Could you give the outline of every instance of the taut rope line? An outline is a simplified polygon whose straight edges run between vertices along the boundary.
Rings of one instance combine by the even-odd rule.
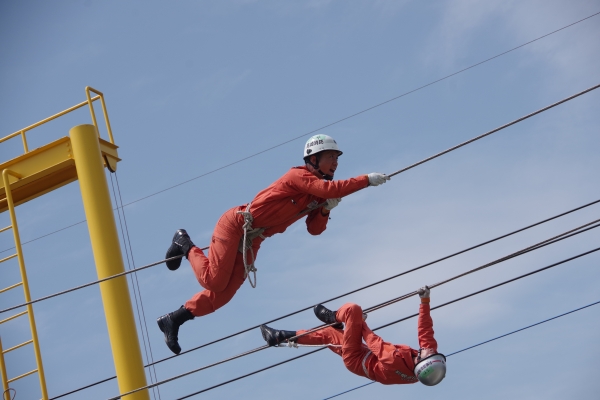
[[[600,87],[600,84],[598,84],[550,105],[536,111],[502,126],[487,132],[474,138],[436,154],[393,173],[389,175],[391,177],[445,154],[496,132],[547,110],[589,92]],[[118,274],[74,288],[63,291],[56,294],[47,296],[36,300],[9,308],[0,310],[1,313],[20,307],[73,291],[81,288],[89,286],[133,272],[148,268],[162,263],[168,261],[183,257],[183,255],[173,257],[135,269]],[[311,211],[311,209],[306,209],[298,214],[298,216]],[[325,203],[321,203],[317,207],[317,208],[326,204]],[[206,247],[201,249],[204,250],[208,249],[210,247]]]
[[[595,222],[594,221],[577,228],[573,229],[564,233],[543,241],[507,256],[501,258],[495,261],[484,265],[489,266],[499,263],[545,246],[600,226],[600,224],[588,228],[584,230],[578,230]],[[435,263],[465,252],[509,235],[540,224],[560,216],[556,216],[547,220],[539,222],[495,239],[445,257],[399,274],[393,277],[382,280],[364,287],[322,302],[320,304],[332,301],[344,296],[375,285],[396,277],[409,273]],[[181,355],[216,343],[260,327],[260,324],[244,330],[224,337],[186,351],[179,354]],[[418,293],[415,291],[364,310],[366,312],[371,312],[391,304],[406,299]],[[114,375],[113,377],[102,380],[52,398],[51,400],[56,399],[116,378]],[[271,323],[312,308],[314,306],[310,306],[264,323],[265,324]],[[174,355],[155,362],[152,366],[178,356]],[[311,332],[316,331],[330,325],[322,325],[309,331]],[[563,215],[595,203],[595,202],[589,204],[567,212],[562,214]],[[437,283],[436,287],[443,283]],[[151,366],[147,364],[145,367]],[[478,271],[481,267],[476,269]]]
[[[443,307],[490,290],[543,271],[594,252],[600,250],[600,247],[594,249],[547,266],[486,288],[447,302],[435,307],[431,307],[431,311]],[[255,371],[222,383],[210,387],[183,397],[178,398],[177,400],[184,399],[213,389],[263,371],[280,365],[309,355],[326,349],[323,347],[306,353]],[[372,329],[376,331],[419,315],[417,313]],[[113,397],[107,400],[115,400],[140,390],[148,389],[148,386]],[[252,352],[257,352],[269,347],[268,344],[247,352],[248,354]],[[196,370],[174,377],[168,379],[170,381],[190,374],[196,372]],[[166,381],[161,381],[156,384],[161,384]],[[239,358],[238,356],[235,356],[230,359]],[[205,369],[204,366],[197,371]],[[322,328],[330,325],[323,325]]]
[[[165,380],[130,391],[108,399],[109,400],[115,400],[127,395],[175,380],[180,378],[238,358],[254,353],[258,352],[270,347],[269,345],[264,345],[259,347],[221,361],[169,378]],[[600,250],[600,246],[596,248],[547,266],[530,272],[473,293],[432,308],[433,310],[458,301],[486,291],[523,278],[543,271],[594,252]],[[363,311],[367,312],[371,312],[412,296],[418,293],[416,291],[395,299],[368,308]],[[325,328],[335,323],[318,326],[302,334],[288,339],[289,342],[308,334]],[[384,325],[373,330],[380,329],[418,315],[418,313],[411,316]],[[477,268],[466,273],[461,274],[456,277],[461,277],[476,271],[481,270],[481,268]],[[454,279],[450,279],[430,286],[429,287],[439,286]],[[541,246],[535,247],[530,245],[529,251],[543,247]],[[544,241],[545,245],[549,244],[554,242]],[[555,240],[561,240],[570,236],[566,236]],[[522,255],[517,252],[515,256]],[[322,348],[315,351],[319,351],[325,348]]]
[[[351,291],[320,302],[318,304],[324,304],[346,296],[407,274],[467,252],[515,234],[561,217],[590,206],[599,203],[600,199],[537,222],[487,241],[481,243],[416,267],[392,276],[372,283]],[[262,323],[240,331],[198,346],[182,352],[178,355],[186,354],[239,335],[258,328]],[[117,377],[113,376],[65,393],[52,398],[54,400],[105,382],[109,381]],[[295,311],[271,320],[264,322],[265,325],[288,317],[310,309],[317,304],[315,304]],[[156,361],[151,364],[144,366],[146,367],[160,363],[171,359],[178,356],[174,355]]]
[[[403,168],[388,175],[390,178],[401,173],[434,159],[457,149],[471,143],[504,129],[517,123],[527,119],[573,99],[600,87],[600,84],[598,84],[550,105],[542,108],[536,111],[489,131],[483,134],[466,141],[422,160]],[[300,212],[298,216],[305,214],[311,211],[309,208]],[[323,202],[316,207],[321,207],[327,203]]]

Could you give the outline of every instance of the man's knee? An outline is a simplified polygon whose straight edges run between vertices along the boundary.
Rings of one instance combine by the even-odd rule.
[[[353,313],[358,313],[362,315],[362,308],[358,304],[352,303],[348,303],[348,308],[349,312]]]
[[[336,316],[339,321],[344,322],[348,319],[350,315],[355,316],[356,316],[360,315],[362,319],[362,309],[359,305],[352,303],[346,303],[338,310]]]
[[[204,282],[201,282],[203,287],[206,289],[211,291],[215,293],[222,293],[227,287],[228,281],[223,279],[219,280],[220,279],[214,279],[210,281],[204,280]]]

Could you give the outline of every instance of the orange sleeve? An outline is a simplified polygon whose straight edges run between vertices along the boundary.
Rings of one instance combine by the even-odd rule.
[[[312,235],[319,235],[325,231],[326,229],[327,222],[329,218],[329,213],[326,215],[322,215],[322,207],[311,211],[307,217],[306,220],[307,231]]]
[[[432,319],[430,315],[430,307],[429,303],[421,303],[419,311],[418,328],[418,332],[419,344],[421,348],[429,348],[435,350],[437,353],[437,343],[434,337],[433,323]]]
[[[319,179],[307,170],[306,173],[291,175],[289,183],[295,189],[300,192],[306,193],[326,199],[337,198],[344,197],[368,186],[368,177],[363,175],[345,180],[326,181]]]

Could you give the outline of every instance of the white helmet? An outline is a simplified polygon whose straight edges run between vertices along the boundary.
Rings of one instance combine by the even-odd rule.
[[[446,372],[446,358],[443,354],[437,353],[423,359],[414,367],[414,373],[420,382],[428,386],[433,386],[438,384],[444,379]]]
[[[341,156],[342,152],[338,147],[337,142],[331,137],[327,135],[318,134],[320,135],[315,135],[308,139],[305,145],[304,149],[303,158],[316,154],[323,151],[330,150],[334,150],[338,151]]]

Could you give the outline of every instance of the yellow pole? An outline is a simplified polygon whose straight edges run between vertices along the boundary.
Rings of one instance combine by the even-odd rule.
[[[99,280],[125,271],[120,246],[100,150],[96,128],[92,125],[80,125],[72,128],[69,133],[71,140],[74,158],[95,261]],[[117,278],[100,283],[100,287],[120,393],[124,393],[147,385],[143,364],[126,277]],[[149,400],[148,389],[123,397],[129,400]]]

